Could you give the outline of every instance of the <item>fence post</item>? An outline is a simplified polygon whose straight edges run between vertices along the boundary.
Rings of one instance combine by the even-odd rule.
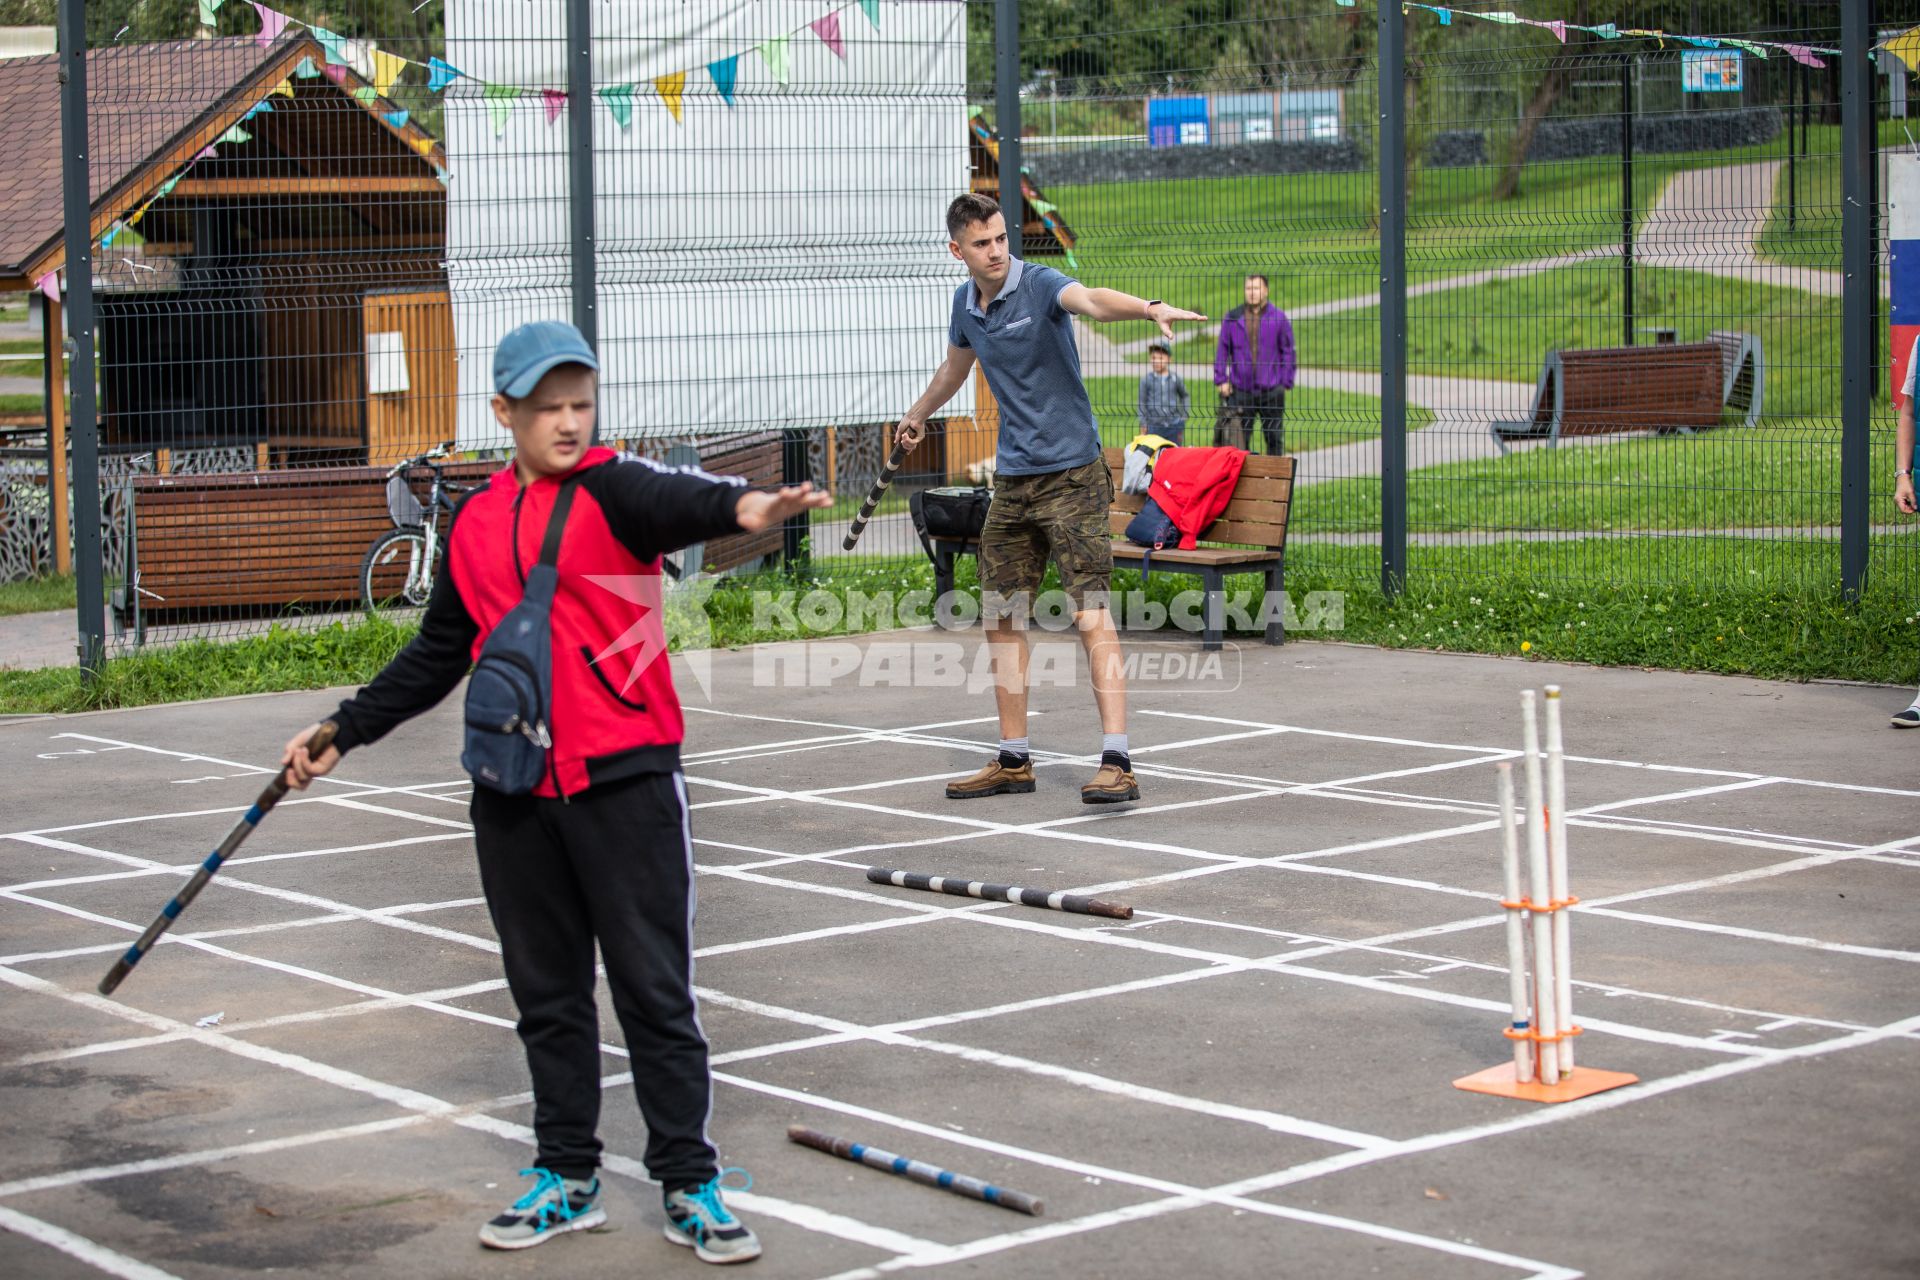
[[[795,485],[812,478],[821,487],[829,487],[833,482],[830,476],[823,481],[810,476],[808,429],[790,427],[784,429],[782,435],[782,485]],[[804,571],[810,567],[809,545],[806,540],[810,532],[811,512],[803,511],[788,518],[783,525],[782,566],[789,572]],[[824,429],[830,432],[834,429],[830,426]]]
[[[1400,3],[1384,0],[1378,5],[1380,130],[1378,147],[1380,212],[1381,330],[1381,582],[1384,595],[1391,600],[1403,589],[1406,579],[1407,529],[1406,425],[1407,326],[1406,233],[1407,176],[1406,156],[1404,15]]]
[[[1021,178],[1021,112],[1019,94],[1021,79],[1019,12],[1018,0],[995,0],[995,44],[996,122],[998,137],[999,202],[1005,219],[1010,255],[1023,258],[1022,233],[1024,222],[1024,205]]]
[[[69,370],[72,390],[71,437],[78,658],[90,684],[104,673],[104,568],[102,559],[101,506],[95,387],[95,340],[89,144],[85,56],[86,42],[83,0],[61,0],[57,11],[61,93],[62,164],[68,328],[75,347]],[[66,529],[54,528],[52,537],[66,538]]]
[[[1872,129],[1867,0],[1842,0],[1840,58],[1843,166],[1842,253],[1844,274],[1843,305],[1841,480],[1841,571],[1843,592],[1850,601],[1857,601],[1863,590],[1867,567],[1870,486],[1869,481],[1874,335],[1871,327],[1878,281],[1871,236],[1869,165],[1872,161]]]
[[[567,0],[568,166],[570,227],[572,316],[574,324],[597,354],[598,344],[596,300],[596,245],[593,114],[592,0]],[[596,415],[595,442],[600,438],[599,423]]]
[[[1622,167],[1621,185],[1622,219],[1621,225],[1624,299],[1623,310],[1623,346],[1635,345],[1634,250],[1633,119],[1631,88],[1632,61],[1627,58],[1622,58],[1620,88]]]

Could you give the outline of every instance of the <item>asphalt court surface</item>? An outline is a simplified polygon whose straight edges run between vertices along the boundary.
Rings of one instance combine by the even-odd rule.
[[[990,693],[951,686],[781,684],[816,665],[750,652],[712,654],[708,695],[682,677],[700,907],[697,980],[717,1077],[714,1139],[755,1186],[732,1200],[766,1241],[755,1275],[1484,1277],[1913,1275],[1920,1270],[1920,1114],[1910,1100],[1920,1058],[1920,921],[1906,896],[1920,870],[1920,736],[1888,732],[1889,692],[1295,643],[1227,652],[1231,680],[1134,685],[1129,729],[1144,799],[1108,809],[1078,803],[1099,738],[1085,687],[1035,690],[1036,793],[951,804],[941,784],[979,767],[997,736]],[[348,759],[335,777],[282,803],[111,1001],[93,984],[252,801],[287,735],[337,702],[336,690],[0,724],[0,1274],[215,1278],[277,1269],[322,1276],[697,1275],[699,1263],[664,1241],[627,1059],[602,991],[607,1226],[516,1255],[483,1253],[473,1232],[525,1185],[532,1103],[468,832],[456,699]],[[1505,1059],[1506,980],[1492,764],[1518,756],[1520,688],[1565,688],[1579,1062],[1639,1074],[1642,1084],[1554,1108],[1460,1092],[1450,1081]],[[1042,1196],[1047,1214],[1028,1219],[789,1145],[787,1124],[798,1122]],[[869,864],[1095,893],[1136,907],[1126,923],[871,885]],[[912,645],[902,633],[845,645]]]

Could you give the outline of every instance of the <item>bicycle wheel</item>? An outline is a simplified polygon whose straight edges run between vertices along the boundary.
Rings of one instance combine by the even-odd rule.
[[[423,529],[403,528],[386,533],[370,547],[363,561],[360,577],[363,605],[369,612],[376,613],[386,610],[425,607],[430,595],[434,566],[428,563],[426,538]]]

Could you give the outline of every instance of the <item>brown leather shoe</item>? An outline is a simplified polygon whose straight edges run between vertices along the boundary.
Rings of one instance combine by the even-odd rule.
[[[1115,764],[1103,763],[1093,779],[1081,788],[1083,802],[1091,804],[1113,803],[1136,800],[1140,797],[1135,775]]]
[[[997,757],[984,768],[965,779],[947,785],[946,796],[952,799],[976,798],[1005,793],[1032,793],[1035,789],[1035,775],[1031,760],[1011,769],[1004,767]]]

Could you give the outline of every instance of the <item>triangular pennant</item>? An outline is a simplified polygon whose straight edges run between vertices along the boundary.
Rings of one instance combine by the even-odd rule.
[[[1539,25],[1543,25],[1555,34],[1560,43],[1564,44],[1566,40],[1566,23],[1561,20],[1553,20]]]
[[[1739,49],[1749,55],[1761,60],[1766,60],[1769,56],[1766,50],[1757,43],[1740,39],[1722,38],[1721,44]]]
[[[224,0],[199,0],[199,14],[201,26],[215,26],[217,19],[217,12]]]
[[[544,88],[541,92],[547,125],[552,125],[567,106],[568,96],[564,91]]]
[[[370,105],[380,100],[380,95],[370,86],[362,85],[353,90],[353,97],[361,103]]]
[[[879,0],[860,0],[860,7],[874,29],[878,30],[880,26],[879,13]]]
[[[311,27],[310,31],[314,38],[323,47],[326,62],[331,65],[346,65],[348,61],[345,38],[322,27]]]
[[[345,87],[347,67],[343,64],[328,63],[322,69],[325,76],[338,85]]]
[[[484,86],[483,94],[496,137],[504,135],[512,109],[512,104],[520,95],[520,90],[517,86],[490,84]]]
[[[1044,215],[1057,212],[1057,205],[1044,200],[1033,199],[1027,201],[1027,207]]]
[[[1581,28],[1605,39],[1611,40],[1620,38],[1620,33],[1615,24],[1609,23]]]
[[[110,247],[121,232],[126,229],[125,222],[115,222],[103,235],[100,242],[103,248]]]
[[[737,55],[708,64],[707,69],[718,92],[729,107],[734,105],[735,89],[739,59]]]
[[[1065,256],[1070,269],[1076,271],[1080,268],[1074,253],[1070,250],[1066,250]]]
[[[220,144],[242,144],[252,140],[252,134],[237,124],[231,127],[215,141]]]
[[[984,114],[984,108],[977,105],[973,105],[968,108],[967,116],[970,121],[978,118]]]
[[[35,287],[44,295],[56,303],[60,300],[60,291],[57,271],[49,271],[38,280]]]
[[[294,76],[304,79],[316,78],[320,76],[321,72],[310,57],[303,57],[295,69]]]
[[[759,46],[759,51],[777,84],[786,85],[790,82],[788,37],[782,36],[770,39]]]
[[[1798,44],[1782,43],[1776,46],[1788,53],[1795,61],[1811,67],[1823,68],[1826,64],[1813,54],[1810,47]],[[1912,58],[1893,49],[1891,41],[1887,47],[1896,53],[1911,69],[1915,64]],[[1909,48],[1909,53],[1920,56],[1920,38],[1915,38]],[[1911,38],[1920,36],[1920,31],[1906,33],[1907,37],[1897,37],[1896,39]]]
[[[149,204],[165,197],[170,194],[180,182],[183,175],[177,174],[164,181]]]
[[[214,145],[209,145],[196,154],[195,159],[196,162],[217,157],[218,153]]]
[[[270,100],[263,99],[248,110],[243,119],[251,119],[260,114],[273,112],[274,108]]]
[[[838,58],[845,59],[845,48],[837,13],[829,13],[808,24],[814,32],[833,52]]]
[[[374,86],[380,96],[385,97],[390,95],[394,84],[405,69],[407,62],[404,58],[379,50],[372,51]]]
[[[409,143],[418,154],[425,158],[429,157],[436,145],[436,141],[431,137],[423,134],[419,134],[408,138]]]
[[[271,91],[272,95],[286,96],[290,98],[294,97],[294,88],[290,77],[277,83]]]
[[[1514,25],[1521,24],[1523,20],[1511,12],[1501,11],[1499,12],[1486,12],[1471,14],[1481,20],[1508,25]]]
[[[456,79],[463,77],[465,73],[437,56],[431,56],[428,65],[430,78],[428,87],[431,92],[440,92]]]
[[[1421,6],[1436,15],[1441,26],[1451,26],[1452,14],[1450,9],[1436,6]]]
[[[397,130],[405,127],[410,117],[409,110],[401,109],[388,113],[383,117],[390,126]]]
[[[625,129],[629,127],[632,116],[632,95],[635,87],[632,83],[607,86],[597,91],[607,106],[620,128]]]
[[[258,13],[262,27],[255,37],[257,45],[264,48],[280,36],[288,24],[289,20],[288,16],[259,3],[258,0],[251,0],[252,6]]]
[[[682,100],[684,93],[686,74],[684,70],[653,79],[653,85],[656,91],[677,123],[683,123],[682,112]]]

